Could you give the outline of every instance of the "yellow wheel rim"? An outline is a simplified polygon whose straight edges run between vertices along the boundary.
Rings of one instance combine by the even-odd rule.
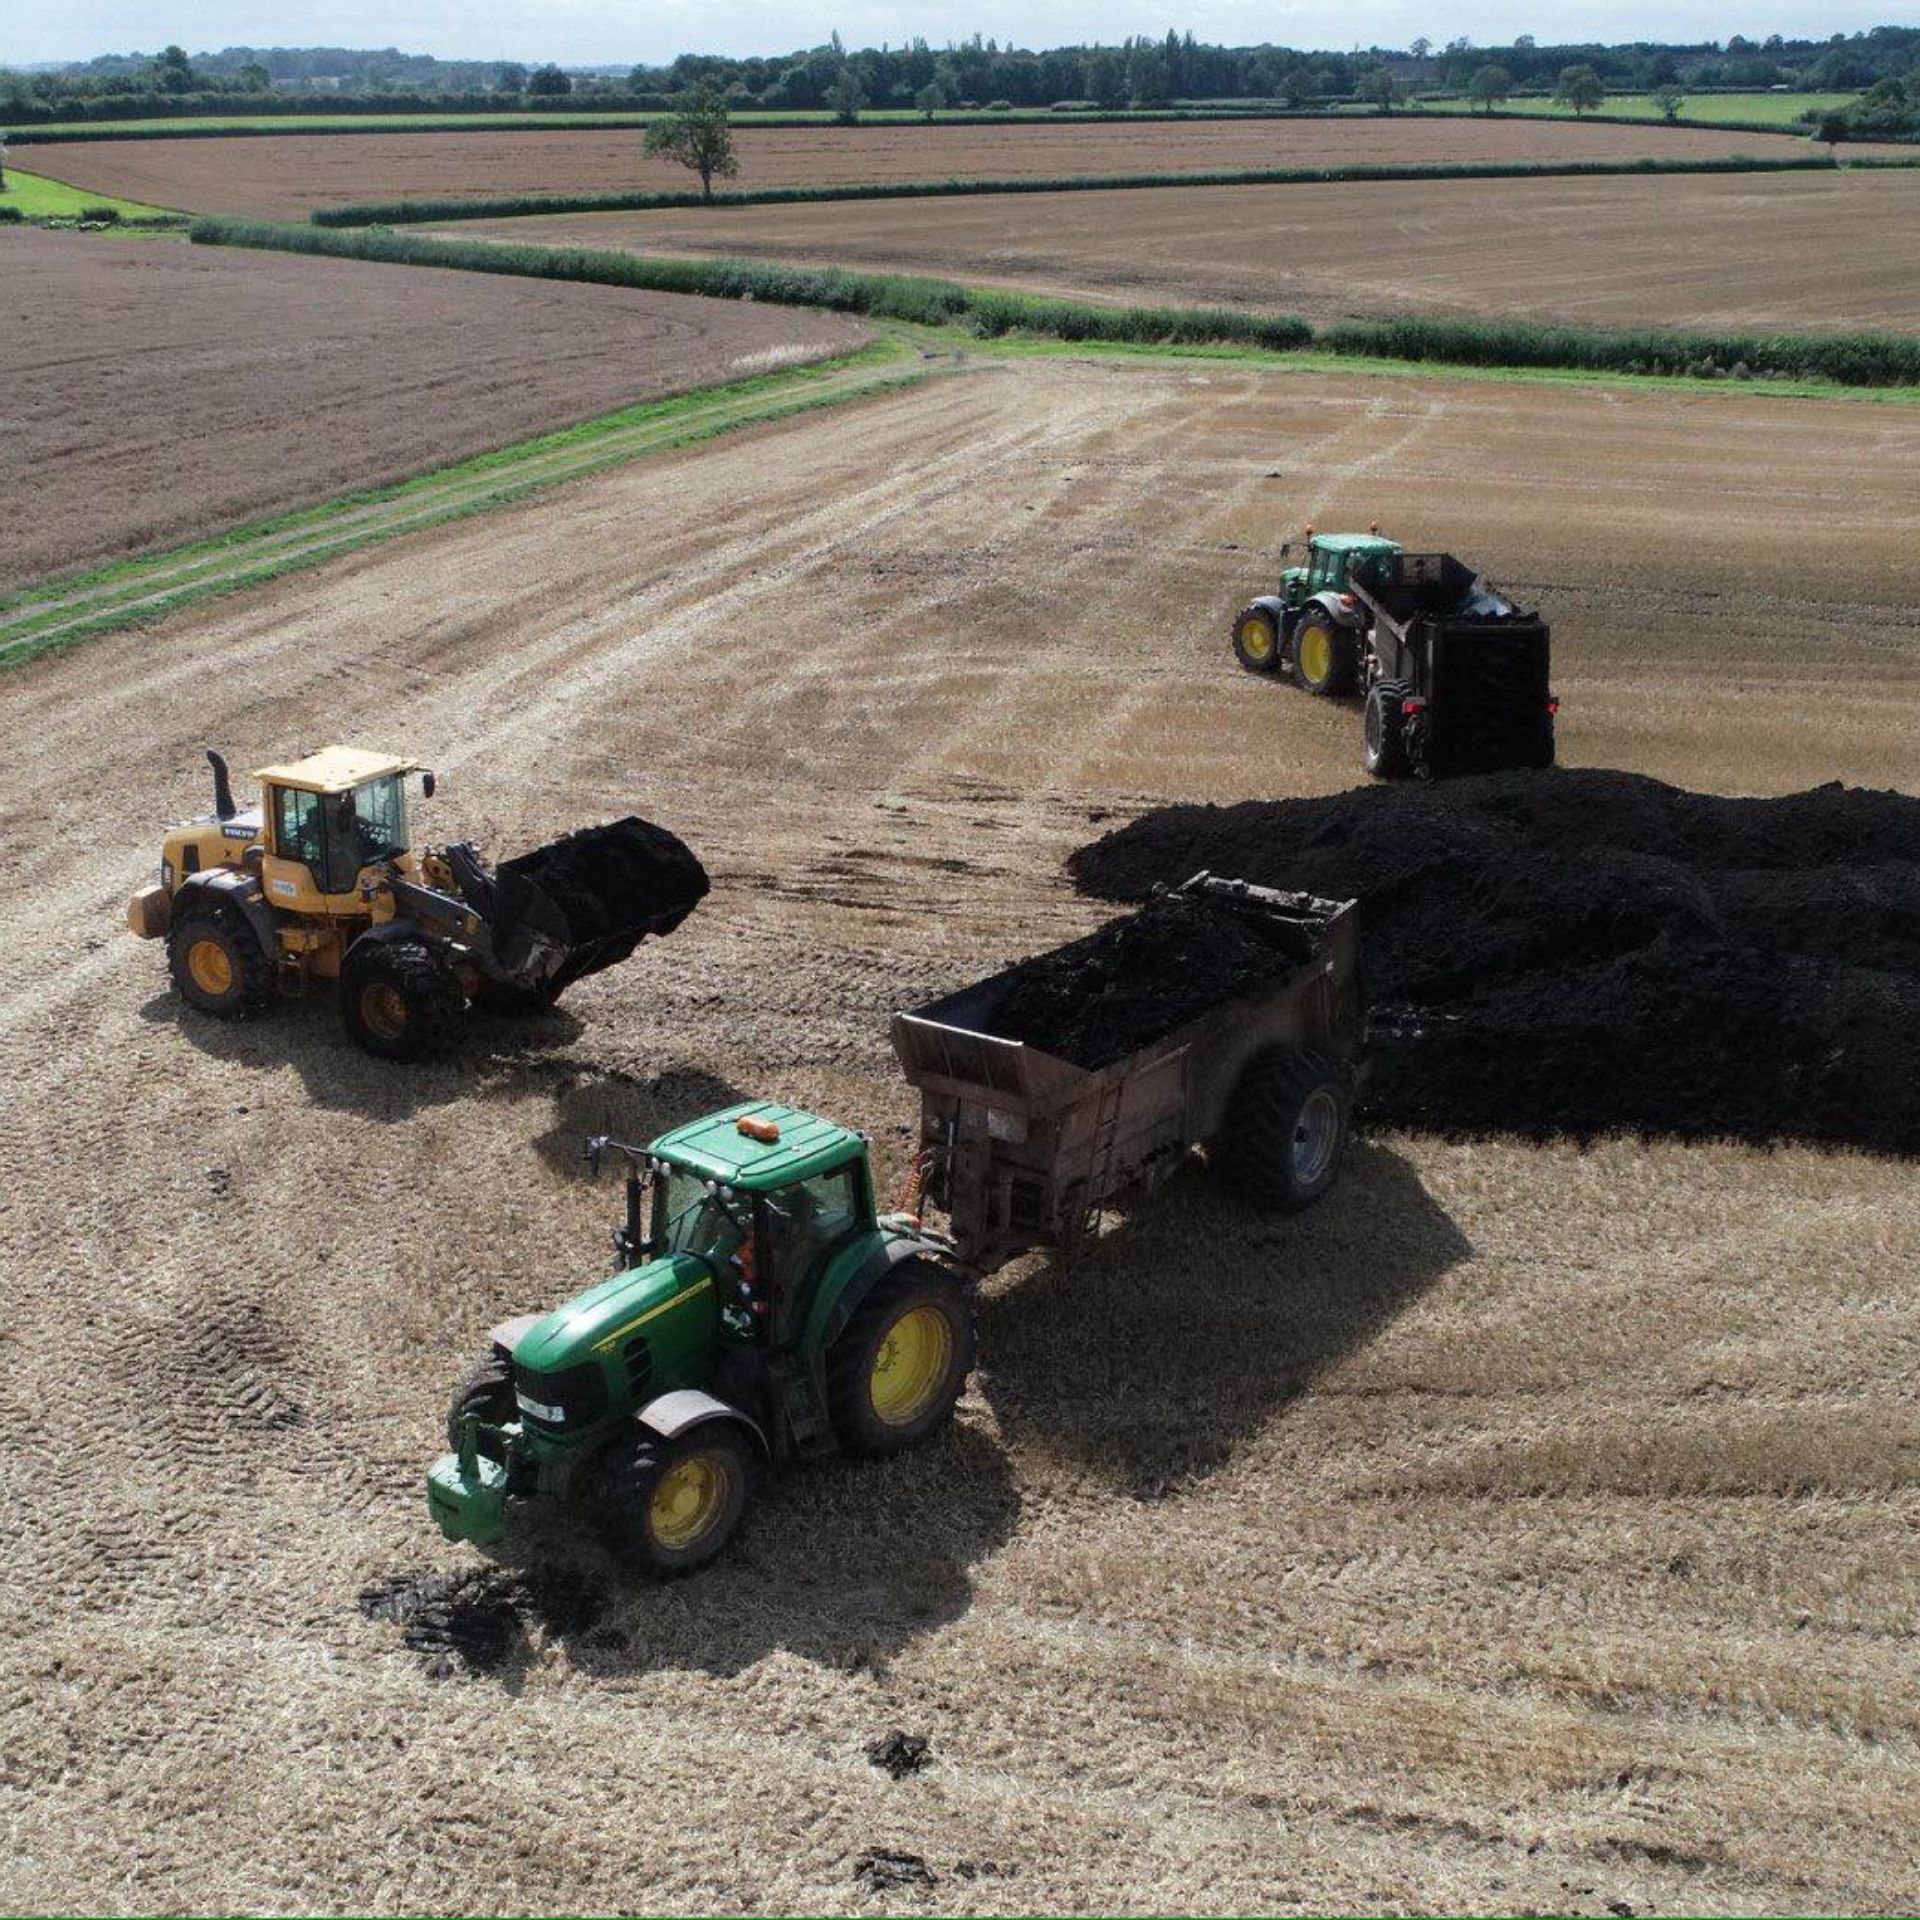
[[[933,1305],[920,1305],[906,1312],[889,1328],[875,1356],[870,1382],[870,1398],[876,1417],[891,1426],[910,1425],[935,1405],[947,1380],[954,1349],[954,1333],[946,1315]]]
[[[723,1460],[712,1454],[695,1454],[675,1464],[658,1484],[650,1504],[650,1525],[657,1544],[671,1551],[682,1551],[694,1545],[718,1523],[726,1508],[731,1493],[731,1471]]]
[[[1316,623],[1304,626],[1299,635],[1297,657],[1302,676],[1309,684],[1322,684],[1329,678],[1332,666],[1332,637],[1325,627]]]
[[[1275,643],[1273,629],[1266,617],[1255,614],[1246,616],[1241,623],[1239,633],[1241,651],[1246,659],[1258,665],[1265,665],[1272,657]]]
[[[231,956],[223,944],[211,939],[199,939],[190,946],[187,956],[188,973],[197,989],[211,997],[222,997],[230,991],[234,982],[234,969]]]
[[[360,1003],[362,1018],[368,1029],[384,1040],[397,1040],[404,1034],[407,1024],[407,1008],[403,996],[390,984],[373,982],[362,990]]]

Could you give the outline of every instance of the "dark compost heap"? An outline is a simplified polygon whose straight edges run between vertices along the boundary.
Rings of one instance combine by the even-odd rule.
[[[1323,798],[1159,809],[1078,851],[1068,865],[1084,892],[1129,901],[1202,870],[1361,902],[1363,958],[1374,1044],[1367,1110],[1387,1123],[1452,1130],[1588,1135],[1617,1128],[1682,1136],[1841,1141],[1895,1153],[1920,1153],[1920,798],[1832,786],[1775,799],[1730,799],[1689,793],[1640,776],[1596,770],[1496,774],[1437,786],[1370,787]]]
[[[1089,1070],[1097,1070],[1172,1032],[1220,1003],[1287,977],[1305,957],[1303,934],[1291,924],[1268,922],[1207,896],[1163,895],[1085,938],[1011,967],[989,1017],[993,1034],[1051,1052]]]
[[[677,925],[708,892],[709,879],[700,861],[678,837],[657,824],[631,816],[609,825],[587,828],[501,864],[497,874],[498,922],[503,935],[525,918],[538,917],[564,927],[570,943],[583,944],[640,931],[663,933]]]

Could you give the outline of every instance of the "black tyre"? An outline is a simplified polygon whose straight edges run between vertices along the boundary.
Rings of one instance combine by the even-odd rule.
[[[200,1011],[229,1020],[254,1018],[268,1005],[273,993],[273,965],[252,927],[237,913],[219,906],[194,906],[181,916],[169,934],[169,966],[172,979],[185,1000]]]
[[[1356,633],[1339,625],[1324,610],[1310,607],[1301,617],[1293,633],[1291,653],[1295,677],[1306,690],[1320,697],[1340,697],[1352,693],[1357,683],[1359,653]]]
[[[411,939],[362,940],[349,951],[341,976],[342,1014],[348,1032],[365,1051],[389,1060],[411,1061],[442,1053],[455,1043],[463,1022],[466,1002],[450,972],[425,942]]]
[[[458,1452],[462,1425],[469,1414],[486,1424],[496,1426],[514,1418],[517,1412],[509,1361],[492,1350],[469,1369],[450,1401],[447,1419],[448,1450]]]
[[[1406,740],[1406,718],[1401,705],[1407,697],[1407,689],[1397,681],[1378,681],[1367,692],[1363,720],[1363,754],[1367,773],[1382,779],[1402,778],[1409,770]]]
[[[1236,616],[1233,631],[1233,650],[1242,667],[1251,672],[1272,673],[1279,661],[1279,641],[1278,628],[1270,609],[1249,605]]]
[[[664,1442],[643,1428],[613,1444],[595,1471],[592,1495],[611,1550],[621,1559],[661,1579],[684,1577],[711,1563],[738,1533],[750,1502],[758,1464],[750,1442],[736,1427],[717,1418]]]
[[[1531,769],[1544,770],[1553,767],[1556,757],[1556,730],[1554,720],[1550,715],[1542,725],[1533,750],[1524,763]]]
[[[887,1456],[924,1441],[949,1420],[972,1368],[977,1340],[972,1308],[955,1275],[930,1262],[904,1261],[872,1289],[835,1342],[828,1356],[829,1411],[835,1434],[846,1451],[863,1456]]]
[[[1222,1173],[1249,1202],[1285,1212],[1300,1209],[1321,1197],[1334,1182],[1348,1138],[1351,1096],[1346,1076],[1332,1063],[1319,1056],[1283,1047],[1267,1049],[1248,1062],[1228,1103],[1224,1129],[1215,1147],[1215,1159]]]

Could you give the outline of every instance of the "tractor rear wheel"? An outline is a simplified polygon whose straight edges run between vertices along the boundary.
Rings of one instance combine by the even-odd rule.
[[[1321,1197],[1334,1182],[1348,1137],[1351,1095],[1346,1076],[1324,1057],[1279,1046],[1256,1054],[1245,1067],[1227,1105],[1224,1128],[1213,1153],[1218,1167],[1244,1198],[1258,1206],[1285,1211],[1299,1210]]]
[[[450,1401],[447,1420],[448,1450],[459,1451],[462,1425],[469,1414],[488,1426],[499,1426],[514,1418],[517,1410],[512,1383],[510,1362],[496,1351],[491,1351],[468,1370]]]
[[[349,1034],[366,1051],[388,1060],[413,1061],[449,1050],[457,1038],[465,1008],[464,997],[450,972],[424,941],[410,939],[362,940],[349,951],[341,976],[341,1011]]]
[[[751,1497],[757,1464],[748,1442],[731,1423],[715,1419],[665,1442],[642,1428],[632,1439],[614,1442],[594,1475],[593,1497],[614,1554],[665,1580],[688,1575],[713,1562],[739,1530]]]
[[[1306,690],[1319,697],[1337,697],[1352,693],[1358,677],[1358,650],[1355,634],[1335,622],[1324,610],[1313,608],[1304,613],[1294,631],[1292,653],[1295,676]]]
[[[848,1452],[868,1457],[892,1454],[925,1440],[949,1420],[974,1363],[976,1336],[973,1311],[955,1275],[931,1262],[907,1259],[876,1285],[850,1319],[828,1356],[829,1410],[836,1437]]]
[[[1233,649],[1241,665],[1250,672],[1271,673],[1275,669],[1279,656],[1278,630],[1272,613],[1267,609],[1251,604],[1237,615],[1233,631]]]
[[[1364,763],[1369,774],[1382,779],[1400,778],[1409,771],[1405,732],[1406,720],[1401,704],[1408,696],[1406,686],[1394,681],[1378,681],[1368,690],[1363,717]]]
[[[174,923],[169,939],[169,965],[172,979],[184,999],[199,1010],[225,1019],[254,1018],[265,1008],[273,993],[272,965],[255,932],[239,915],[219,906],[194,907]]]

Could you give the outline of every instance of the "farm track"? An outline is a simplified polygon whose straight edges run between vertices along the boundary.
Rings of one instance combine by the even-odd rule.
[[[659,453],[10,672],[11,751],[0,774],[1,1113],[0,1627],[0,1899],[26,1910],[896,1911],[1863,1911],[1911,1907],[1920,1702],[1910,1659],[1920,1456],[1910,1329],[1920,1258],[1909,1165],[1799,1150],[1371,1138],[1328,1203],[1295,1221],[1249,1220],[1194,1177],[1066,1271],[1027,1261],[986,1289],[981,1373],[944,1445],[874,1470],[827,1467],[772,1489],[736,1558],[679,1588],[634,1589],[567,1544],[579,1610],[508,1598],[505,1649],[475,1663],[464,1617],[369,1618],[361,1591],[480,1565],[430,1533],[418,1490],[448,1389],[482,1329],[593,1274],[615,1196],[579,1170],[584,1132],[644,1134],[741,1089],[812,1103],[873,1128],[883,1188],[902,1172],[911,1108],[888,1055],[887,1014],[1105,917],[1064,883],[1066,852],[1162,801],[1333,790],[1357,778],[1355,714],[1233,670],[1224,625],[1297,520],[1388,526],[1468,553],[1553,613],[1568,757],[1733,791],[1847,781],[1911,786],[1920,700],[1920,422],[1899,411],[1721,395],[1264,373],[1234,366],[979,359],[944,377]],[[425,829],[511,850],[633,806],[687,834],[717,882],[687,926],[532,1024],[483,1023],[458,1061],[399,1073],[352,1051],[324,1001],[239,1029],[186,1019],[119,915],[168,821],[205,806],[204,744],[248,767],[325,736],[402,747],[443,774]],[[853,1868],[875,1846],[922,1854],[932,1886],[869,1897]],[[932,1766],[894,1783],[862,1751],[891,1726],[931,1736]]]

